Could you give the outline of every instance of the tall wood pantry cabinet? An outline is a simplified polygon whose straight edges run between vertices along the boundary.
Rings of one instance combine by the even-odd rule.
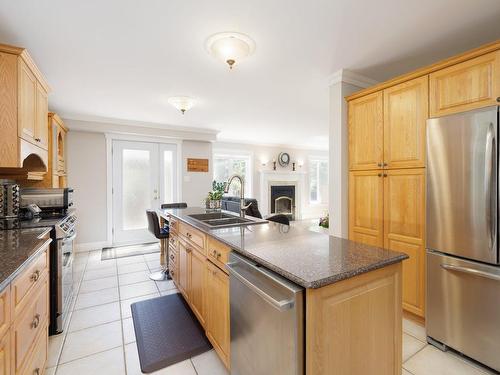
[[[347,97],[348,105],[349,149],[349,238],[355,241],[403,252],[410,257],[403,262],[403,306],[405,310],[425,318],[425,186],[426,120],[431,118],[488,106],[500,104],[500,40],[482,47],[393,79]]]

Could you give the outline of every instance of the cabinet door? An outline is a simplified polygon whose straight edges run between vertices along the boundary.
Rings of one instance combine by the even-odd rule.
[[[18,122],[19,120],[18,126],[19,136],[29,142],[36,144],[35,138],[36,118],[37,82],[36,78],[27,65],[19,58],[18,75]]]
[[[350,172],[349,179],[349,239],[354,241],[376,246],[383,246],[383,171],[372,170],[374,171],[356,171]]]
[[[497,98],[500,97],[500,51],[496,51],[435,72],[430,75],[430,117],[436,117],[452,113],[461,112],[473,109],[497,104]]]
[[[383,92],[381,91],[350,101],[348,111],[349,121],[349,164],[351,170],[357,170],[376,169],[382,167],[383,159]]]
[[[10,363],[11,359],[10,348],[11,343],[10,342],[10,333],[8,330],[0,340],[0,375],[10,375]]]
[[[188,294],[192,309],[197,316],[201,324],[205,326],[204,307],[204,298],[205,276],[205,257],[197,251],[190,249],[188,256],[189,256],[189,270],[188,272],[190,276],[189,290]]]
[[[0,168],[9,167],[19,167],[18,122],[18,99],[17,95],[18,85],[18,65],[17,56],[12,54],[0,52],[0,135]]]
[[[403,305],[406,310],[423,317],[425,310],[424,304],[425,282],[425,187],[425,169],[407,169],[405,170],[393,170],[387,171],[387,175],[384,179],[384,247],[405,253],[410,257],[403,262]]]
[[[179,243],[178,264],[178,270],[177,268],[178,274],[177,276],[178,280],[178,287],[180,291],[186,299],[189,299],[188,294],[188,282],[189,278],[188,271],[188,265],[189,259],[186,247],[183,243]]]
[[[37,82],[36,99],[36,112],[35,135],[35,140],[40,147],[48,151],[48,139],[49,135],[48,128],[48,95],[44,88]]]
[[[207,334],[215,349],[227,367],[229,368],[230,348],[230,316],[229,293],[229,276],[215,266],[211,262],[207,261],[207,310],[206,314],[207,326]]]
[[[426,121],[428,117],[428,75],[388,88],[384,92],[384,166],[388,168],[412,168],[425,166],[425,147]]]

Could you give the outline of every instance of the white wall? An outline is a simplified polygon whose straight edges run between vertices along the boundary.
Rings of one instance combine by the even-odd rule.
[[[260,170],[273,170],[273,159],[277,160],[279,153],[284,152],[289,153],[292,162],[294,161],[303,163],[302,167],[297,167],[297,171],[306,173],[306,186],[308,186],[308,180],[309,158],[316,157],[328,158],[328,151],[324,150],[309,150],[293,148],[268,146],[246,144],[219,142],[215,142],[213,145],[214,152],[220,151],[224,152],[226,150],[250,155],[252,162],[252,192],[245,192],[245,195],[259,200],[261,195],[260,186]],[[309,199],[308,190],[303,192],[302,201],[302,218],[316,218],[325,215],[328,211],[328,204],[320,205],[309,203]],[[277,171],[284,171],[277,162]],[[292,172],[292,164],[290,163],[288,170]],[[267,161],[266,166],[262,166],[262,161]]]
[[[77,211],[77,238],[75,242],[79,244],[86,243],[90,247],[97,248],[105,246],[107,233],[106,190],[107,183],[106,164],[106,145],[104,133],[97,133],[70,131],[67,135],[68,186],[74,188],[74,204]]]
[[[182,183],[182,201],[186,202],[189,206],[197,206],[199,207],[204,205],[205,199],[212,186],[213,175],[212,166],[212,143],[208,142],[188,141],[182,141],[182,171],[181,175],[183,180]],[[187,158],[200,158],[209,159],[209,172],[187,172]]]

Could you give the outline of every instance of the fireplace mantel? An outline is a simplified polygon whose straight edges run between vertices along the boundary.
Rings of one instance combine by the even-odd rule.
[[[260,195],[259,206],[262,213],[265,216],[269,215],[271,210],[270,197],[270,187],[273,185],[291,185],[295,186],[295,207],[296,205],[295,220],[301,220],[302,216],[303,195],[305,191],[306,172],[298,171],[262,170],[260,173]]]

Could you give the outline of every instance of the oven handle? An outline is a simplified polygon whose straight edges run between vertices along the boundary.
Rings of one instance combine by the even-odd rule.
[[[76,238],[77,234],[75,233],[69,237],[66,237],[62,238],[62,242],[65,243],[73,241]]]

